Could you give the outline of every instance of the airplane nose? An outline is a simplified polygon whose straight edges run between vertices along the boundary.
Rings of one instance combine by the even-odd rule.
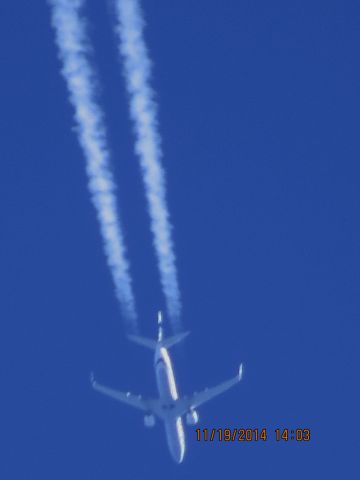
[[[183,462],[184,456],[184,449],[182,449],[180,445],[178,445],[177,448],[171,448],[171,455],[174,461],[179,464]]]
[[[180,416],[176,419],[172,419],[165,422],[165,427],[169,449],[172,457],[175,462],[179,464],[183,461],[185,452],[185,440],[183,427],[182,422]]]

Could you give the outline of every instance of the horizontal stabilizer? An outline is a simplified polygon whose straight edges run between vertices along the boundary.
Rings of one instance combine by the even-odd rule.
[[[177,335],[162,339],[160,342],[162,347],[169,348],[177,343],[181,342],[190,332],[182,332],[184,333],[177,334]]]
[[[174,336],[166,338],[160,339],[162,340],[157,341],[139,336],[133,335],[128,335],[128,338],[132,341],[138,344],[154,350],[155,350],[157,346],[168,348],[183,340],[190,332],[184,332]]]
[[[150,339],[139,336],[133,335],[128,335],[128,338],[132,341],[138,344],[154,350],[156,349],[157,343],[155,340]]]

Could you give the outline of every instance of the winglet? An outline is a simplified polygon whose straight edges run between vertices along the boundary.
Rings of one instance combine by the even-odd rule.
[[[243,376],[243,365],[241,362],[239,369],[238,376],[238,380],[241,381]]]
[[[96,383],[95,379],[94,374],[93,372],[90,372],[90,376],[89,377],[91,385],[94,386],[95,382]]]

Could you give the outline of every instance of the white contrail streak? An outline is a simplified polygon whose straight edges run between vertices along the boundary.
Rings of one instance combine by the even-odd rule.
[[[137,331],[137,318],[128,261],[126,257],[123,235],[120,226],[116,202],[114,181],[109,166],[109,151],[107,146],[106,135],[102,112],[96,100],[95,91],[95,76],[92,68],[88,60],[89,49],[86,32],[86,26],[80,13],[84,0],[49,0],[52,10],[52,23],[56,36],[56,41],[62,63],[62,74],[66,81],[70,101],[74,108],[78,137],[86,159],[86,169],[89,181],[88,185],[99,223],[108,265],[109,265],[115,286],[116,295],[120,303],[129,329]]]
[[[143,27],[144,23],[141,10],[137,0],[115,0],[117,20],[117,33],[119,37],[119,50],[124,62],[124,74],[130,101],[130,111],[133,122],[136,139],[135,151],[139,157],[145,186],[155,249],[158,261],[161,282],[166,301],[168,313],[173,326],[176,330],[180,328],[180,321],[181,305],[174,250],[168,211],[166,201],[165,180],[164,173],[161,163],[161,138],[158,131],[157,108],[154,102],[154,93],[150,86],[151,64],[143,36]]]

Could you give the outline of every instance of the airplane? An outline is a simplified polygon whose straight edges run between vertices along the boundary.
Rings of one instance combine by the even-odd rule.
[[[194,425],[198,423],[199,417],[196,407],[219,395],[238,383],[243,377],[243,363],[239,368],[238,375],[212,388],[207,388],[201,392],[196,392],[188,396],[179,397],[176,384],[171,360],[168,349],[184,339],[190,332],[184,332],[171,337],[164,338],[162,312],[158,311],[158,339],[154,340],[134,335],[127,335],[131,341],[155,351],[154,358],[154,366],[159,397],[155,399],[142,397],[134,394],[121,392],[100,384],[96,381],[92,373],[90,379],[93,388],[97,391],[119,401],[143,411],[145,427],[154,427],[156,417],[164,422],[167,442],[172,458],[178,463],[183,462],[185,451],[185,437],[182,417],[185,416],[187,425]]]

